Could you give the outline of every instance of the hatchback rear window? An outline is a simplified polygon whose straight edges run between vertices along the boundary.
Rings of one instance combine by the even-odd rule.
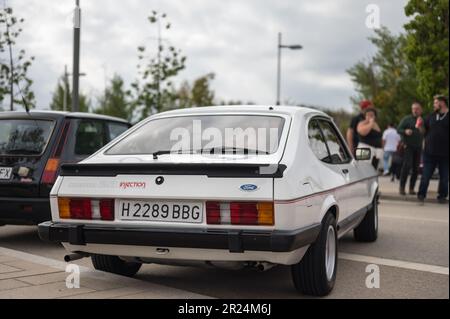
[[[188,116],[164,118],[152,120],[121,140],[109,149],[105,154],[114,155],[183,153],[198,154],[246,154],[267,155],[275,153],[278,149],[285,122],[284,118],[276,116],[248,115],[204,115],[200,116]]]
[[[31,156],[36,155],[40,155],[44,152],[49,140],[55,124],[54,121],[46,120],[35,120],[31,119],[27,120],[13,119],[0,119],[0,155],[6,156],[26,155]]]

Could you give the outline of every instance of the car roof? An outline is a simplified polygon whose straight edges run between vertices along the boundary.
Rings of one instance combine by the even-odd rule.
[[[187,115],[204,114],[227,113],[234,113],[238,112],[247,113],[264,113],[277,115],[292,115],[290,116],[298,115],[303,116],[307,114],[313,113],[327,117],[329,117],[327,114],[319,110],[310,108],[295,106],[284,106],[262,105],[231,105],[229,106],[218,106],[200,107],[184,109],[179,109],[171,111],[160,113],[154,116],[168,116]]]
[[[129,124],[129,122],[123,119],[115,117],[104,115],[91,113],[75,112],[52,111],[40,110],[31,110],[29,114],[23,111],[8,111],[0,112],[0,118],[26,118],[30,116],[30,114],[33,116],[47,118],[51,119],[68,118],[93,119],[105,120],[124,123]]]

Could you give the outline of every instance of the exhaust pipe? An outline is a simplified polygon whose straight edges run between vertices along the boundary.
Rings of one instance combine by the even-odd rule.
[[[276,265],[271,263],[265,262],[258,262],[254,267],[257,271],[262,272],[266,271],[274,267]]]
[[[78,253],[74,253],[74,254],[65,255],[64,257],[64,261],[66,262],[70,262],[82,259],[86,257],[88,257],[88,255]]]

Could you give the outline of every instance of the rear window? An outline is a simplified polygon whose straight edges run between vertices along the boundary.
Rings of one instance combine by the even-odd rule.
[[[106,144],[106,137],[103,123],[102,121],[88,120],[80,120],[76,133],[75,150],[75,155],[91,155],[102,147]]]
[[[49,140],[55,124],[54,121],[46,120],[38,120],[0,119],[0,155],[8,155],[12,156],[21,155],[40,155],[44,152]]]
[[[114,155],[131,155],[163,153],[220,154],[249,154],[266,155],[275,153],[278,149],[285,121],[283,117],[271,116],[245,115],[209,115],[205,116],[193,116],[175,117],[156,119],[149,122],[121,140],[109,149],[105,154]]]

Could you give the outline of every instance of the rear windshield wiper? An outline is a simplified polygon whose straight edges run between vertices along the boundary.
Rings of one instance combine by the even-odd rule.
[[[161,151],[158,151],[153,153],[153,159],[156,160],[157,160],[159,156],[164,155],[176,154],[180,155],[185,154],[192,154],[197,153],[196,151],[192,150],[186,151],[180,150],[178,151],[165,150]]]

